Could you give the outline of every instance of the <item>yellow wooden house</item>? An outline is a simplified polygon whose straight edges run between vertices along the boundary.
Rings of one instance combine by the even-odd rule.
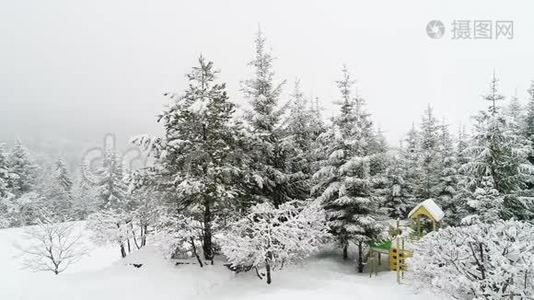
[[[423,235],[421,223],[421,219],[425,218],[431,221],[432,225],[432,230],[435,231],[439,228],[441,221],[445,215],[441,208],[437,205],[433,199],[427,199],[419,204],[411,210],[408,216],[415,224],[415,228],[419,237]]]

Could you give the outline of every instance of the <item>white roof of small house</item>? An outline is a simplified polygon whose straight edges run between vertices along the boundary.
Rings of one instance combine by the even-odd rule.
[[[408,215],[409,219],[420,207],[423,207],[431,214],[434,219],[438,222],[444,217],[444,213],[442,209],[435,203],[433,199],[428,199],[420,203],[415,207],[412,209]]]

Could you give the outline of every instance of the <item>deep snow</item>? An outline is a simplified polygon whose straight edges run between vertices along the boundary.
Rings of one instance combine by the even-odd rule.
[[[120,258],[118,249],[112,246],[100,247],[92,246],[90,254],[58,276],[44,272],[35,273],[28,270],[20,269],[20,261],[15,257],[19,251],[12,244],[23,242],[21,229],[0,230],[0,300],[18,300],[37,299],[41,300],[76,299],[90,299],[109,300],[126,299],[130,300],[191,299],[324,299],[372,299],[376,300],[413,299],[437,299],[433,294],[415,294],[408,284],[396,284],[394,272],[381,272],[377,277],[369,278],[369,274],[357,274],[354,270],[354,264],[344,263],[336,256],[322,255],[309,259],[301,265],[289,267],[273,274],[273,283],[269,286],[257,278],[253,272],[238,274],[234,274],[226,269],[220,261],[201,269],[196,265],[183,265],[175,266],[172,261],[164,259],[157,247],[148,247],[132,254],[124,260]],[[140,269],[135,268],[129,263],[144,263]]]

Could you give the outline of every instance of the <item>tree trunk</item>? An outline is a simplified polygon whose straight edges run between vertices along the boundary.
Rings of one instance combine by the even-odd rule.
[[[121,254],[122,258],[125,258],[127,254],[126,253],[125,246],[124,248],[124,243],[122,242],[121,241],[120,246]]]
[[[343,259],[346,260],[348,259],[348,243],[344,243],[343,246]]]
[[[271,284],[272,281],[271,276],[271,268],[269,262],[269,260],[267,259],[265,260],[266,266],[265,265],[266,269],[266,280],[267,284]]]
[[[363,273],[364,266],[363,263],[363,243],[360,241],[358,244],[358,273]]]
[[[142,247],[146,246],[146,238],[148,225],[144,224],[146,225],[143,225],[142,230],[142,241],[141,243]]]
[[[132,238],[137,249],[138,250],[140,249],[140,245],[138,244],[135,232],[134,226],[132,222],[130,224],[130,228],[132,236]],[[130,244],[127,245],[130,247]]]
[[[203,265],[202,261],[199,256],[197,252],[196,247],[194,240],[193,236],[192,238],[191,236],[190,241],[193,251],[193,253],[197,259],[197,261],[198,261],[201,268],[203,267]]]
[[[203,246],[203,250],[205,259],[213,261],[213,256],[214,256],[213,252],[212,241],[212,232],[211,225],[212,217],[210,208],[210,204],[208,200],[206,200],[204,204],[205,207],[204,212],[204,219]]]
[[[122,258],[125,258],[126,257],[126,253],[124,245],[124,243],[121,239],[121,241],[119,241],[121,254]],[[117,223],[116,225],[119,230],[120,228],[120,223]]]

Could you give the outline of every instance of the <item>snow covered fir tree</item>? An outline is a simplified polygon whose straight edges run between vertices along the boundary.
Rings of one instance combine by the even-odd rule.
[[[472,122],[458,126],[442,117],[440,111],[431,105],[416,108],[420,116],[409,122],[398,142],[386,139],[372,101],[348,67],[343,65],[336,81],[322,83],[337,92],[335,100],[314,98],[306,81],[297,78],[288,85],[276,67],[278,62],[264,33],[259,29],[249,50],[251,58],[239,80],[224,82],[225,74],[209,57],[199,54],[183,80],[176,80],[177,91],[164,92],[166,103],[155,120],[145,120],[161,127],[159,133],[134,135],[123,149],[115,145],[98,149],[98,157],[75,159],[66,152],[40,153],[32,143],[21,140],[0,141],[0,243],[5,231],[10,240],[22,226],[27,241],[15,245],[27,268],[67,277],[63,272],[94,250],[93,262],[110,253],[118,265],[112,276],[152,276],[173,287],[190,285],[194,295],[230,286],[233,294],[225,298],[247,295],[263,281],[271,288],[291,286],[295,277],[312,278],[301,286],[315,285],[321,290],[324,277],[355,281],[372,286],[371,281],[395,283],[395,278],[378,271],[393,271],[397,281],[428,293],[425,300],[440,294],[448,299],[534,299],[534,81],[529,87],[526,100],[517,94],[505,96],[495,72],[491,78],[482,99],[472,99],[481,110],[471,115]],[[124,153],[135,148],[140,165],[133,166]],[[178,298],[173,289],[161,291]],[[137,299],[126,291],[123,297]]]

